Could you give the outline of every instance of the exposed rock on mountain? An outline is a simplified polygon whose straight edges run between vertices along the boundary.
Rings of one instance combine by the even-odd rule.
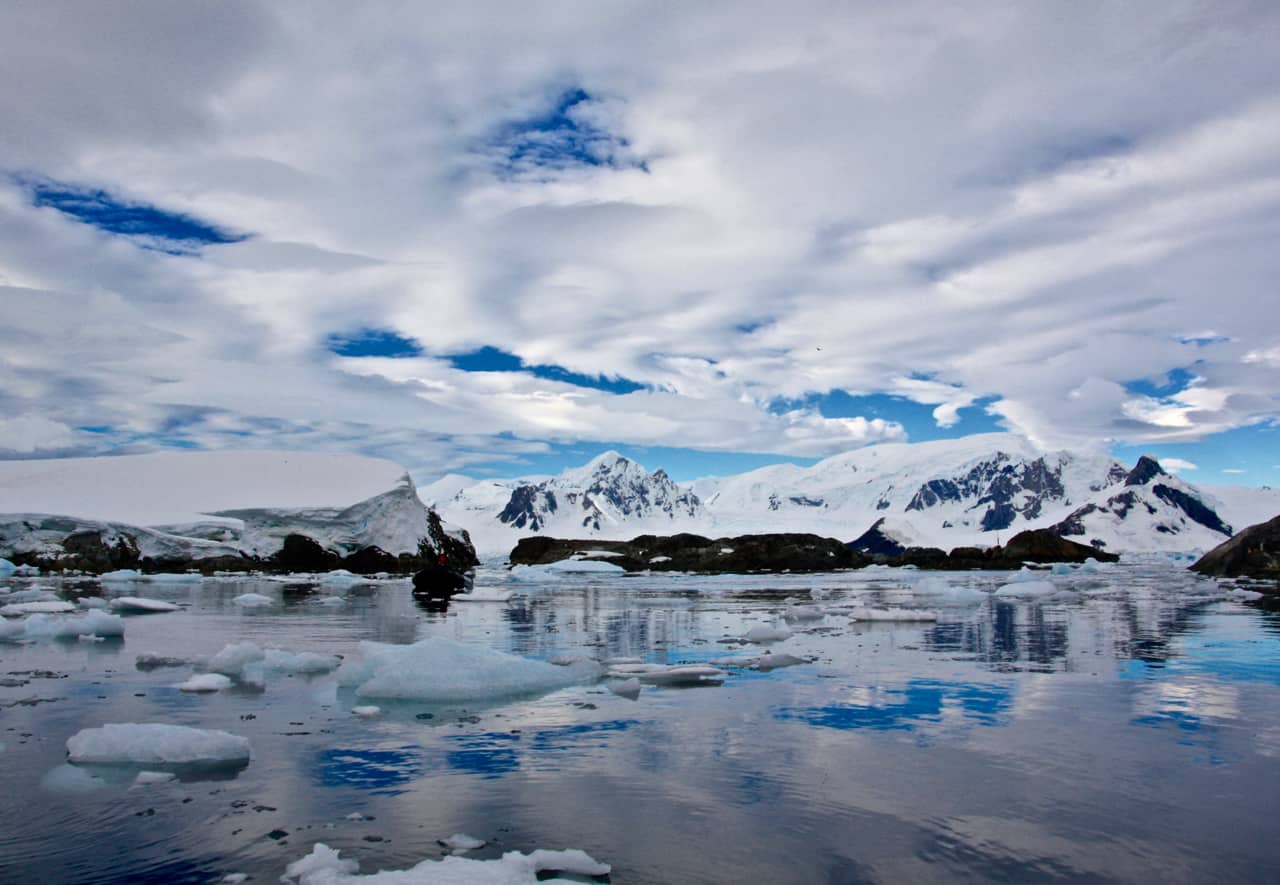
[[[296,453],[191,453],[178,458],[166,455],[39,462],[41,487],[27,487],[20,468],[0,470],[0,491],[6,504],[54,502],[84,511],[65,516],[26,511],[0,515],[0,557],[45,568],[100,572],[122,567],[161,571],[195,568],[205,572],[223,570],[326,571],[337,567],[367,573],[377,571],[412,572],[444,551],[459,569],[476,564],[475,551],[465,531],[447,526],[420,501],[408,476],[392,463],[357,457],[327,456],[319,459]],[[245,509],[200,509],[202,503],[235,500],[238,491],[248,501],[261,500],[262,489],[277,487],[293,500],[323,500],[327,493],[314,487],[331,471],[336,471],[334,495],[384,485],[378,493],[345,507],[256,507]],[[182,523],[143,526],[99,515],[112,512],[112,500],[104,488],[121,497],[117,508],[124,514],[178,516]],[[193,500],[176,503],[146,497],[165,498],[173,488],[184,488]],[[206,466],[215,479],[201,473]]]
[[[1280,515],[1267,522],[1250,526],[1209,552],[1190,568],[1201,574],[1220,577],[1249,577],[1263,579],[1280,580]]]
[[[1213,547],[1231,534],[1231,528],[1217,512],[1212,501],[1192,486],[1164,471],[1156,460],[1143,455],[1125,478],[1122,486],[1103,497],[1080,507],[1053,527],[1057,533],[1101,549],[1187,549]],[[1168,539],[1167,543],[1160,543],[1161,535]]]

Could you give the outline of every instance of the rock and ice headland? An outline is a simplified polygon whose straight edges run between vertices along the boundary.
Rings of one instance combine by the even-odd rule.
[[[422,503],[408,474],[392,461],[357,456],[286,452],[187,452],[93,458],[0,462],[0,556],[19,564],[97,572],[137,567],[148,571],[221,570],[327,571],[341,567],[359,573],[414,571],[443,551],[458,568],[477,562],[468,533],[449,525]]]
[[[1262,579],[1280,580],[1280,515],[1266,522],[1248,527],[1227,541],[1210,551],[1190,568],[1196,572],[1217,577],[1248,577]]]

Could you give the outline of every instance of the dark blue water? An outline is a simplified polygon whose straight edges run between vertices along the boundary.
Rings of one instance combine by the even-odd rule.
[[[727,577],[546,575],[515,583],[494,569],[477,582],[519,591],[509,603],[458,605],[433,613],[416,606],[405,581],[342,590],[342,606],[319,604],[334,588],[263,581],[120,587],[116,592],[170,599],[185,606],[179,613],[130,617],[123,641],[0,643],[0,880],[7,882],[212,882],[237,871],[271,882],[320,840],[360,860],[362,872],[401,868],[444,853],[436,841],[462,831],[490,842],[471,857],[496,857],[504,851],[576,847],[613,866],[612,882],[1276,881],[1275,809],[1280,807],[1280,614],[1166,563],[1150,562],[1052,578],[1062,592],[1029,600],[989,594],[1005,577],[981,573],[932,575],[884,570],[831,575]],[[765,673],[734,668],[720,687],[646,688],[632,701],[592,683],[520,700],[434,707],[414,701],[383,703],[384,715],[368,720],[350,714],[355,699],[331,675],[279,677],[209,695],[186,695],[173,687],[191,668],[137,670],[137,654],[208,655],[232,640],[353,656],[361,639],[399,643],[436,635],[537,659],[566,654],[637,657],[656,663],[701,662],[759,654],[764,648],[728,641],[783,614],[787,599],[812,593],[829,612],[770,648],[814,661]],[[66,766],[65,740],[82,728],[113,722],[155,721],[223,729],[251,739],[255,757],[246,768],[137,787],[131,770]],[[937,623],[849,623],[848,605],[931,605]],[[272,597],[272,606],[244,611],[231,600],[249,590]],[[938,595],[939,583],[984,591],[973,601]],[[75,596],[71,586],[37,578],[33,583]]]

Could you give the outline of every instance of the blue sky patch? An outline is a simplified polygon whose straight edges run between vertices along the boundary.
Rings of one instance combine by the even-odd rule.
[[[988,414],[986,408],[995,398],[977,400],[974,405],[959,410],[960,420],[950,428],[939,427],[933,417],[934,405],[918,403],[901,396],[886,394],[852,395],[842,390],[835,390],[822,394],[813,394],[799,399],[774,401],[769,410],[778,415],[799,408],[815,409],[825,418],[865,417],[869,420],[877,418],[901,424],[908,434],[909,441],[916,442],[964,437],[972,434],[1003,431],[996,416]]]
[[[574,372],[556,365],[528,365],[517,355],[489,346],[472,351],[450,356],[449,361],[453,367],[466,372],[524,372],[536,377],[621,395],[645,389],[644,385],[623,377],[592,376]]]
[[[1189,387],[1196,376],[1189,368],[1176,368],[1171,370],[1161,379],[1140,379],[1126,383],[1124,387],[1128,392],[1159,399],[1171,397],[1185,390]]]
[[[346,357],[389,357],[396,358],[415,357],[422,354],[422,349],[415,340],[386,329],[366,328],[349,334],[333,334],[328,337],[327,346],[331,353]]]
[[[111,234],[133,238],[142,246],[176,254],[193,254],[200,246],[235,243],[247,239],[248,235],[229,231],[185,213],[167,211],[147,204],[128,201],[101,189],[82,187],[44,179],[20,180],[29,189],[33,206],[52,208],[79,221]]]
[[[494,155],[501,176],[510,177],[560,171],[577,166],[645,168],[643,162],[627,156],[628,143],[626,139],[596,124],[588,113],[594,98],[583,89],[575,87],[563,91],[543,113],[504,125],[487,144],[487,151]]]

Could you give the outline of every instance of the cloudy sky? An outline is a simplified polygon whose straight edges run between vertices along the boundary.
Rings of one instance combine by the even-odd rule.
[[[550,472],[614,446],[680,478],[827,455],[881,441],[924,440],[1007,428],[1049,448],[1103,447],[1126,459],[1151,450],[1197,482],[1280,483],[1280,62],[1280,5],[1264,2],[880,3],[167,3],[4,3],[0,20],[0,457],[53,457],[174,447],[339,450],[396,458],[424,481],[449,471],[481,475]]]

